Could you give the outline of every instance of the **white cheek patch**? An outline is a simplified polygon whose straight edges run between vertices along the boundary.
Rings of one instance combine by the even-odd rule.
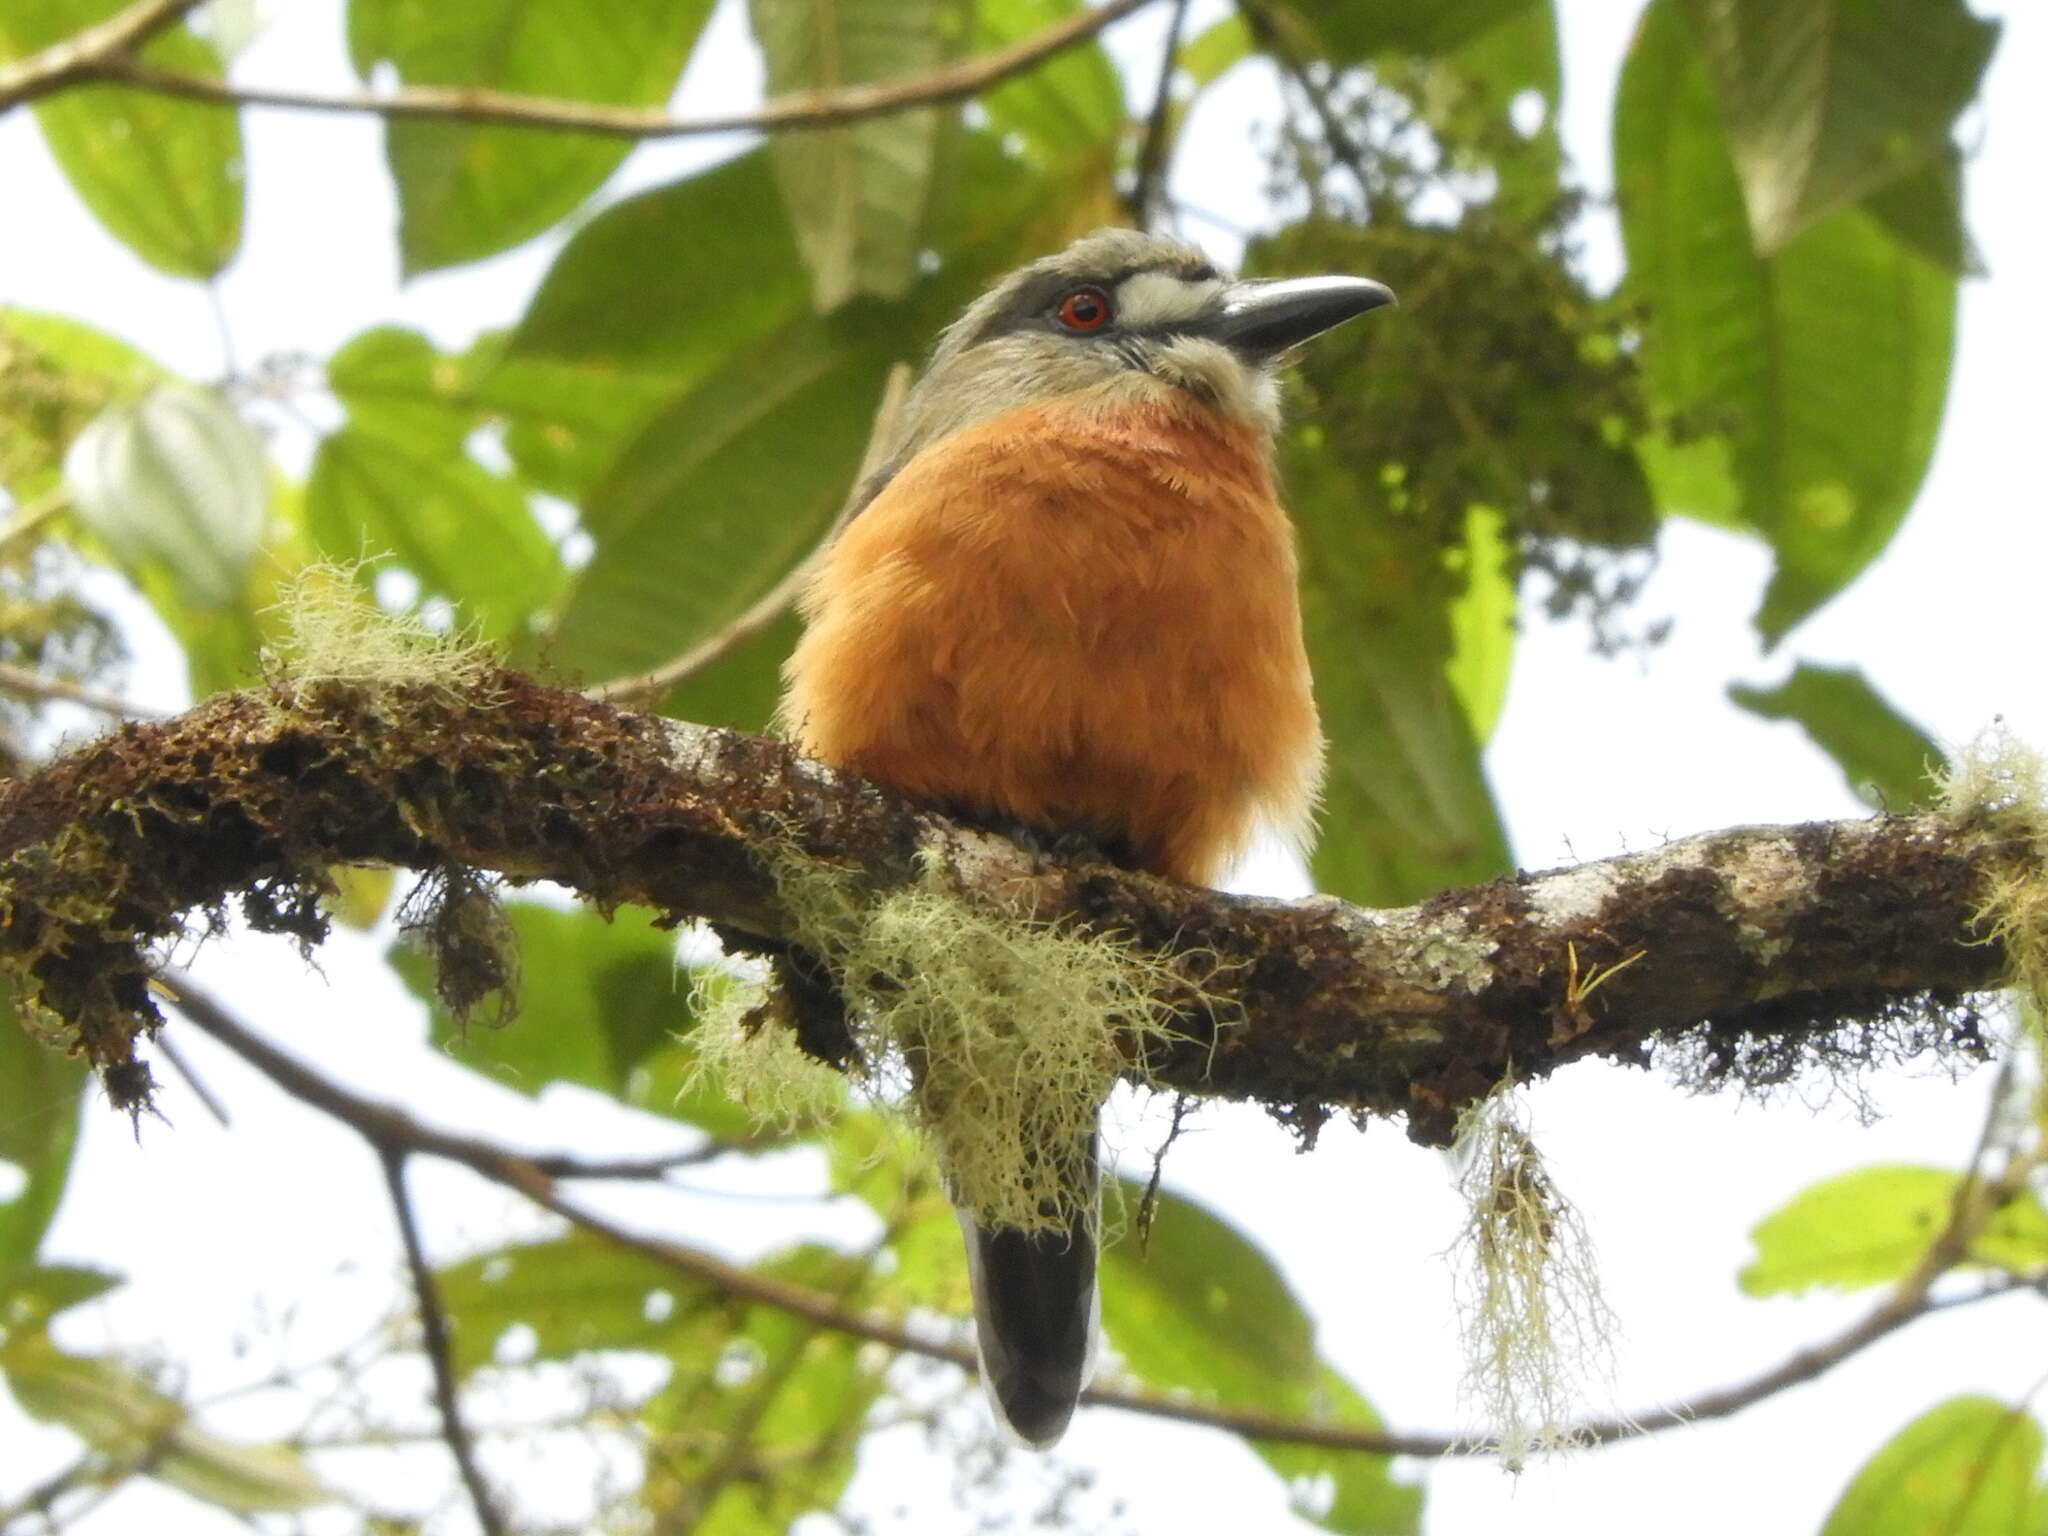
[[[1177,325],[1211,309],[1225,286],[1219,278],[1193,282],[1164,272],[1139,272],[1118,285],[1116,293],[1118,322],[1131,330]]]

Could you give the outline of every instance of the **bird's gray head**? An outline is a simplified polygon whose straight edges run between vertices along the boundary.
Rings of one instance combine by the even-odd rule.
[[[1271,281],[1237,281],[1188,244],[1131,230],[1104,229],[1004,277],[944,331],[923,374],[911,392],[878,471],[856,499],[864,500],[921,448],[964,427],[1046,399],[1096,390],[1108,400],[1183,390],[1226,416],[1274,431],[1278,417],[1274,364],[1291,347],[1392,299],[1382,284],[1352,277],[1317,277]]]

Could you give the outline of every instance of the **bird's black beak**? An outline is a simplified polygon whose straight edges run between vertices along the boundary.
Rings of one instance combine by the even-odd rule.
[[[1237,282],[1224,291],[1222,307],[1200,327],[1203,333],[1259,360],[1268,359],[1363,313],[1396,302],[1393,292],[1380,282],[1353,277],[1327,276],[1273,281]]]

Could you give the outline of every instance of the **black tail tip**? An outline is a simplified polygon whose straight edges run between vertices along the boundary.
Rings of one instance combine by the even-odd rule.
[[[1033,1450],[1047,1450],[1063,1436],[1074,1414],[1082,1384],[1078,1373],[1061,1382],[1048,1382],[1031,1373],[1017,1373],[1005,1379],[984,1375],[989,1394],[1001,1421],[1014,1436]]]

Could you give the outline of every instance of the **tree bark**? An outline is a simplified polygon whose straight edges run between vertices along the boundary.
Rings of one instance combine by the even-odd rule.
[[[141,1108],[150,1088],[133,1041],[161,1023],[149,991],[153,949],[237,904],[254,926],[316,944],[326,932],[318,901],[330,865],[363,862],[560,882],[603,906],[642,902],[676,921],[703,919],[740,944],[780,953],[795,936],[758,849],[773,839],[809,858],[857,868],[877,892],[944,870],[965,897],[1113,933],[1186,961],[1185,1039],[1148,1050],[1141,1075],[1156,1086],[1257,1102],[1307,1135],[1334,1113],[1403,1115],[1417,1140],[1446,1142],[1463,1110],[1510,1074],[1529,1079],[1592,1054],[1635,1063],[1668,1054],[1691,1080],[1766,1087],[1808,1068],[1849,1069],[1890,1054],[1984,1050],[1970,994],[1999,984],[2006,957],[1981,931],[1980,906],[1998,851],[1966,823],[1936,814],[1714,832],[1619,858],[1448,891],[1416,907],[1372,912],[1323,896],[1283,902],[1185,887],[969,825],[801,758],[780,741],[627,712],[507,671],[474,688],[286,684],[212,699],[167,722],[128,725],[0,789],[0,962],[50,1026],[99,1068],[116,1103]]]

